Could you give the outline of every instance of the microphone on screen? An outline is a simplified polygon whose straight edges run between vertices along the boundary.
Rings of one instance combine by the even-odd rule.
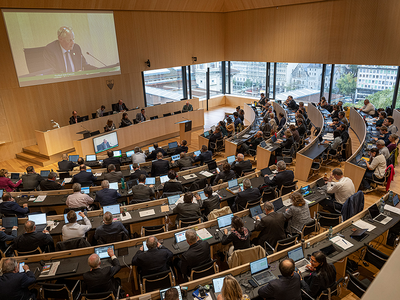
[[[90,56],[102,64],[106,67],[108,66],[101,61],[88,52],[85,53]]]

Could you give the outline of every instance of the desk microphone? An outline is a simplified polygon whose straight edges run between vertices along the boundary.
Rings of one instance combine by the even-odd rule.
[[[88,52],[85,53],[90,56],[102,64],[106,67],[108,66],[101,61]]]
[[[91,132],[89,130],[82,125],[80,125],[83,129],[89,132]]]

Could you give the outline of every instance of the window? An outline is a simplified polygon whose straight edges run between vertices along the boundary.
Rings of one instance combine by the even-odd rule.
[[[298,101],[309,102],[318,102],[320,93],[322,72],[322,64],[310,64],[288,63],[275,63],[277,73],[276,80],[276,93],[275,100],[286,100],[289,95],[293,96],[294,99]]]
[[[324,82],[324,86],[322,96],[326,98],[328,101],[329,95],[329,91],[330,83],[331,79],[332,65],[328,64],[326,66]]]
[[[362,107],[365,99],[369,99],[372,104],[377,108],[385,108],[392,105],[392,101],[397,74],[397,66],[361,65],[335,65],[334,84],[333,83],[332,99],[336,99],[331,103],[335,103],[342,99],[344,106],[349,106]]]
[[[222,92],[222,84],[225,84],[222,80],[222,72],[221,68],[222,62],[212,62],[214,63],[209,63],[193,65],[191,67],[191,81],[192,97],[197,97],[200,99],[205,99],[207,95],[206,94],[206,77],[207,69],[210,68],[210,97],[221,94]]]
[[[258,98],[261,93],[265,93],[266,89],[266,62],[255,62],[235,61],[231,61],[231,93],[237,95]]]
[[[144,77],[145,85],[146,98],[147,106],[152,106],[159,103],[163,104],[170,101],[180,101],[183,97],[182,72],[182,67],[175,67],[173,68],[169,68],[146,71],[143,72]]]
[[[274,75],[276,63],[270,63],[270,70],[269,91],[269,98],[271,99],[273,98],[274,84]]]

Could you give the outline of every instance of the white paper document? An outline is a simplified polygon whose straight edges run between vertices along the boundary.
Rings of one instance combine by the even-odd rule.
[[[376,228],[377,227],[373,225],[362,220],[358,220],[352,224],[361,229],[367,229],[368,232],[370,232]]]
[[[72,178],[64,178],[64,181],[67,185],[67,183],[71,183],[72,182]]]
[[[389,211],[400,215],[400,209],[386,204],[384,207],[384,209]]]
[[[131,219],[131,216],[129,212],[125,212],[125,216],[123,216],[122,212],[121,214],[120,218],[121,216],[121,221],[123,221]]]
[[[352,247],[353,245],[353,244],[343,238],[339,236],[335,236],[334,238],[330,239],[330,241],[344,250],[346,250]]]
[[[34,202],[43,202],[47,196],[48,195],[41,195],[37,197],[35,201],[34,199]]]
[[[207,171],[202,171],[198,173],[206,177],[210,177],[214,175],[213,174]]]
[[[139,213],[140,217],[143,217],[153,215],[155,214],[155,210],[153,209],[149,209],[151,210],[141,211]]]
[[[192,179],[193,178],[197,178],[197,175],[195,174],[188,174],[190,175],[185,175],[182,177],[186,180]]]
[[[206,240],[212,238],[212,236],[208,230],[204,228],[202,229],[196,231],[196,232],[198,236],[201,240]]]

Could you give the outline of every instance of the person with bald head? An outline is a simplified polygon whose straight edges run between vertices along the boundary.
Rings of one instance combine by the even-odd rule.
[[[72,171],[74,167],[78,166],[78,165],[71,161],[69,161],[69,159],[68,154],[64,153],[62,156],[62,161],[58,162],[58,166],[60,171]]]
[[[13,250],[16,250],[20,252],[26,252],[35,250],[38,247],[40,247],[42,251],[46,251],[47,246],[50,246],[50,250],[54,250],[54,245],[53,240],[48,230],[44,230],[41,232],[36,231],[35,221],[27,221],[24,225],[25,233],[17,237],[14,241]]]
[[[186,104],[183,106],[182,111],[183,112],[193,111],[193,108],[192,103],[191,105],[189,101],[186,101]]]
[[[250,161],[251,160],[244,160],[244,155],[242,154],[238,154],[235,161],[231,164],[231,169],[236,173],[237,177],[240,177],[241,175],[243,170],[248,170],[252,169],[252,165]]]
[[[372,116],[375,115],[375,106],[371,103],[370,102],[368,99],[365,99],[364,102],[364,106],[361,108],[359,110],[364,113]]]
[[[146,243],[148,250],[144,252],[144,248],[142,245],[136,253],[132,260],[132,264],[138,267],[139,273],[143,276],[154,274],[164,271],[167,271],[169,268],[169,263],[172,257],[173,257],[173,253],[167,248],[163,246],[158,242],[157,238],[153,236],[148,236]]]
[[[121,284],[120,278],[113,277],[120,271],[121,267],[119,261],[114,253],[113,249],[111,247],[106,251],[111,259],[111,266],[101,267],[101,262],[99,256],[95,253],[89,256],[88,260],[88,264],[91,270],[83,274],[83,278],[87,288],[87,293],[98,293],[102,292],[113,291],[114,297],[118,296],[117,294],[118,288]]]
[[[75,37],[74,32],[72,28],[68,26],[63,26],[58,29],[57,34],[58,39],[52,42],[45,46],[43,53],[44,61],[45,62],[44,69],[51,69],[52,72],[56,74],[63,73],[70,73],[79,71],[84,70],[93,70],[97,68],[87,63],[85,58],[79,45],[75,43]]]

